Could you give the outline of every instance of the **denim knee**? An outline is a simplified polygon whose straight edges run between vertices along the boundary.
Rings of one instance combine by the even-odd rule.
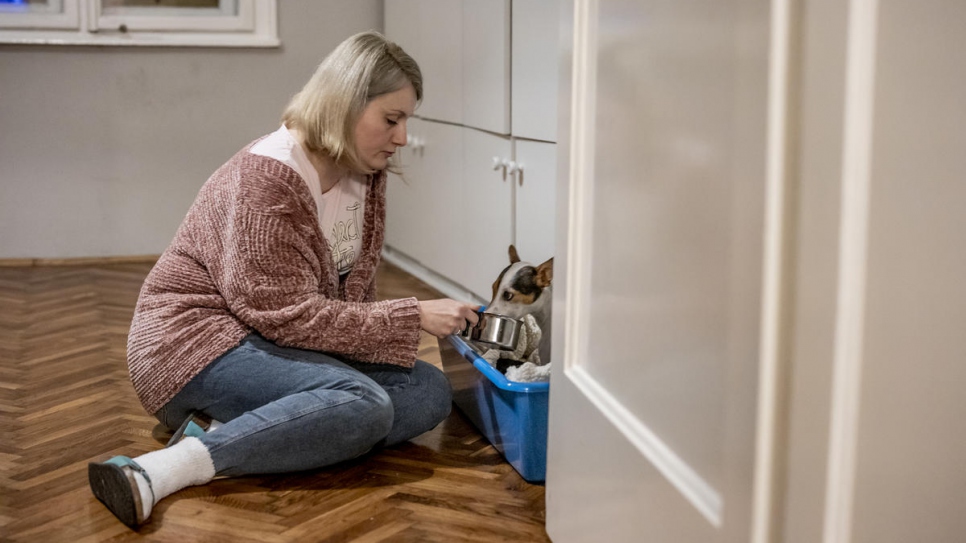
[[[364,402],[365,407],[362,411],[362,422],[369,431],[369,438],[370,444],[375,444],[387,436],[392,429],[395,415],[392,401],[388,393],[379,386],[366,387],[366,391],[359,401]]]
[[[425,424],[430,428],[443,421],[450,415],[452,407],[452,391],[450,383],[446,375],[436,367],[428,363],[417,360],[414,370],[417,374],[416,378],[421,383],[423,402],[422,413],[425,418]]]
[[[434,401],[432,407],[432,411],[438,423],[443,421],[450,415],[452,407],[452,388],[449,380],[443,372],[434,367],[431,367],[432,371],[429,378],[430,386],[435,392],[431,395]]]

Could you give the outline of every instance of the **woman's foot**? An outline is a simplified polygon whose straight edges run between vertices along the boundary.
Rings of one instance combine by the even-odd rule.
[[[216,430],[222,423],[217,421],[198,411],[192,411],[177,430],[173,434],[165,446],[170,447],[178,443],[186,437],[202,437],[205,433]]]
[[[214,464],[206,447],[197,437],[187,436],[171,446],[139,456],[134,460],[124,456],[117,456],[105,462],[89,464],[89,482],[94,495],[120,520],[134,530],[150,517],[152,509],[158,501],[188,486],[210,483],[215,474]]]
[[[89,464],[89,483],[94,495],[122,522],[134,530],[149,517],[155,501],[150,480],[145,471],[133,460],[124,456],[117,456],[105,462]]]

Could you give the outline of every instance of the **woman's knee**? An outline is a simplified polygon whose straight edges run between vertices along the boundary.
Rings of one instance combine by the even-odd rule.
[[[431,364],[418,360],[414,369],[417,379],[423,386],[427,417],[434,420],[436,425],[448,417],[452,408],[452,390],[449,380],[443,372]]]
[[[375,443],[387,436],[392,429],[395,415],[393,403],[388,393],[373,382],[373,386],[366,386],[363,395],[359,398],[361,416],[364,427],[368,432],[370,440]]]

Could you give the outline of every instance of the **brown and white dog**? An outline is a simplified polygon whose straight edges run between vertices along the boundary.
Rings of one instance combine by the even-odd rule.
[[[538,348],[541,364],[550,363],[552,306],[552,295],[553,257],[538,266],[521,260],[515,247],[511,244],[509,250],[510,265],[503,270],[493,284],[493,297],[486,309],[486,312],[504,315],[521,320],[526,314],[532,314],[541,331],[541,338]]]

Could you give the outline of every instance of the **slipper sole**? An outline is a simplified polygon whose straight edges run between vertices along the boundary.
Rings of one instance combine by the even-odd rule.
[[[88,467],[89,483],[95,497],[105,505],[119,520],[132,529],[136,529],[139,524],[137,506],[140,496],[135,497],[132,483],[123,469],[116,465],[101,463],[91,463]]]

